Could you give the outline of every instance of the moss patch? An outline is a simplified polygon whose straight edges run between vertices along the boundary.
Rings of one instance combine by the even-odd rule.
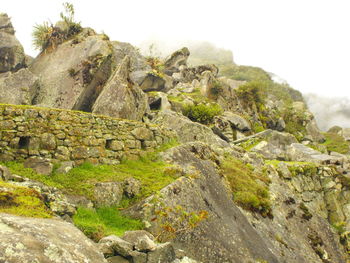
[[[350,151],[350,142],[346,141],[343,137],[337,134],[333,133],[323,133],[324,137],[325,135],[326,140],[322,145],[326,146],[328,151],[331,152],[337,152],[343,154],[348,154]]]
[[[96,209],[97,210],[79,207],[76,214],[73,217],[74,224],[90,238],[97,241],[103,237],[109,235],[113,234],[119,236],[123,235],[125,231],[132,230],[137,230],[145,228],[142,222],[122,215],[118,209],[114,207],[104,207]]]
[[[236,159],[230,158],[225,160],[222,164],[222,172],[229,184],[233,194],[233,198],[236,203],[246,209],[258,212],[262,214],[263,216],[267,216],[271,214],[271,205],[269,197],[269,192],[268,185],[270,181],[266,174],[254,172],[251,167],[250,167]]]
[[[183,114],[193,121],[198,122],[204,124],[209,124],[213,122],[214,117],[220,115],[222,111],[221,107],[217,104],[213,104],[207,105],[203,104],[199,104],[197,105],[185,105],[183,109]]]
[[[294,162],[286,161],[272,160],[268,160],[264,162],[268,165],[272,165],[276,168],[278,168],[279,163],[283,162],[284,163],[286,164],[288,168],[292,175],[292,176],[296,176],[300,174],[304,175],[305,176],[315,176],[313,175],[317,174],[318,168],[317,164],[309,162]]]
[[[45,205],[43,200],[39,193],[32,189],[25,187],[17,186],[12,184],[6,183],[0,180],[0,212],[23,216],[31,217],[48,218],[52,217],[52,214],[49,210]]]

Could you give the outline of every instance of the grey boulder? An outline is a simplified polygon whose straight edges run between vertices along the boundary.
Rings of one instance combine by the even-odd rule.
[[[107,262],[98,250],[96,245],[90,240],[80,231],[71,224],[60,220],[33,218],[28,218],[5,214],[0,214],[0,262],[15,263],[30,263],[34,262],[57,263],[79,263],[83,262],[96,263],[105,263]]]

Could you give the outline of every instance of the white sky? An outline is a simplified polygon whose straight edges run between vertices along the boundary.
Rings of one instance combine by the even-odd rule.
[[[113,40],[125,41],[136,45],[144,41],[155,37],[172,43],[181,40],[205,40],[233,51],[235,63],[245,65],[259,66],[282,77],[293,87],[305,93],[311,92],[326,96],[350,97],[349,71],[350,55],[350,0],[220,0],[212,1],[178,0],[174,1],[156,0],[71,0],[76,10],[76,20],[81,21],[83,26],[90,26],[99,32],[103,30]],[[8,1],[0,0],[0,12],[8,13],[12,17],[12,21],[16,30],[16,35],[29,55],[36,55],[31,45],[31,33],[33,25],[50,19],[53,23],[57,21],[64,1],[60,0],[12,0]]]

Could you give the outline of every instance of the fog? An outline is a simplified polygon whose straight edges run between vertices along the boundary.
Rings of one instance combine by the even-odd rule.
[[[340,126],[344,128],[350,128],[350,99],[343,97],[324,97],[314,94],[305,94],[304,97],[308,105],[310,110],[314,113],[316,120],[320,129],[326,131],[331,127],[335,125]]]

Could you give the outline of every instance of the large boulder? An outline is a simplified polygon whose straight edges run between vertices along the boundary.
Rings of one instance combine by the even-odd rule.
[[[113,50],[108,40],[102,35],[97,35],[90,29],[85,29],[73,39],[65,42],[59,45],[53,50],[46,50],[36,57],[30,66],[30,70],[36,75],[40,77],[40,89],[33,104],[48,107],[71,109],[87,111],[91,111],[91,107],[103,88],[103,84],[107,81],[110,75],[113,61]]]
[[[165,67],[164,71],[166,74],[171,76],[174,73],[179,72],[179,67],[182,66],[187,66],[187,60],[190,54],[190,51],[188,50],[189,49],[185,47],[181,49],[176,51],[165,61],[164,66]]]
[[[186,117],[181,114],[176,113],[171,111],[161,111],[153,120],[153,122],[174,130],[177,134],[179,139],[182,143],[198,141],[210,144],[215,149],[225,148],[230,147],[228,143],[213,133],[211,129],[206,126],[199,123],[193,122]]]
[[[93,113],[100,114],[127,119],[141,120],[143,116],[149,109],[147,95],[140,89],[138,85],[129,81],[130,57],[126,56],[114,74],[106,84],[103,90],[93,106]]]
[[[15,71],[25,66],[25,56],[23,48],[20,43],[14,35],[14,30],[10,20],[7,14],[0,14],[0,73],[11,71]]]
[[[28,69],[21,69],[16,72],[8,72],[0,74],[0,103],[10,104],[25,105],[30,105],[39,85],[38,78],[31,73]]]
[[[0,262],[15,263],[30,263],[34,262],[57,263],[79,263],[83,262],[98,263],[105,263],[106,261],[101,252],[98,251],[97,246],[80,231],[71,224],[58,220],[51,219],[29,218],[20,217],[6,214],[0,214]]]
[[[146,77],[151,70],[151,68],[145,59],[135,47],[128,43],[116,41],[111,42],[114,50],[114,54],[115,62],[119,64],[120,64],[125,57],[125,56],[129,56],[130,58],[130,77],[131,81],[138,84],[139,86],[143,82]]]

